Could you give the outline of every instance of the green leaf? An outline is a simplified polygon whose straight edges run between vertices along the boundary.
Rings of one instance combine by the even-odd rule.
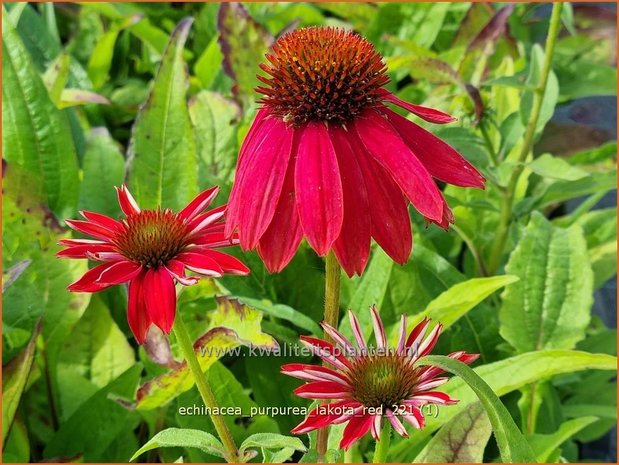
[[[224,457],[224,448],[222,443],[213,435],[207,432],[193,429],[177,428],[168,428],[159,432],[138,450],[133,455],[129,461],[134,461],[143,453],[154,449],[168,447],[185,447],[196,448],[213,455]]]
[[[220,71],[223,55],[220,49],[217,36],[214,36],[196,62],[194,68],[194,72],[204,88],[209,88]]]
[[[503,305],[499,314],[501,335],[520,352],[544,349],[570,349],[585,336],[585,331],[589,322],[593,290],[593,274],[589,263],[586,244],[581,227],[575,226],[565,229],[555,227],[540,214],[536,213],[532,216],[522,238],[510,256],[506,269],[508,273],[518,276],[520,281],[506,289],[503,296]]]
[[[484,450],[492,432],[492,426],[481,403],[474,403],[469,405],[442,427],[415,459],[415,462],[426,463],[482,463]]]
[[[236,136],[236,128],[233,123],[240,118],[240,109],[236,103],[215,92],[202,91],[190,99],[189,106],[189,112],[193,123],[196,129],[200,164],[201,178],[206,177],[224,182],[229,182],[235,167],[237,151]]]
[[[457,375],[461,379],[473,390],[485,409],[498,445],[502,461],[506,463],[523,463],[535,461],[531,448],[511,417],[510,413],[490,387],[479,375],[464,363],[445,356],[427,356],[421,358],[417,363],[422,366],[432,365]]]
[[[36,346],[36,340],[42,327],[38,324],[27,346],[20,354],[3,367],[2,372],[2,441],[4,442],[11,427],[18,406],[32,367]]]
[[[62,92],[68,81],[69,74],[70,56],[65,53],[61,53],[50,65],[43,76],[43,82],[48,90],[49,96],[53,103],[58,106],[60,101]]]
[[[535,453],[538,462],[547,464],[553,452],[574,435],[589,425],[597,421],[598,417],[587,416],[567,421],[561,425],[555,433],[551,434],[537,434],[533,435],[528,438],[529,442]]]
[[[556,375],[564,373],[574,373],[584,370],[601,370],[616,371],[617,365],[617,357],[605,354],[594,354],[586,352],[571,350],[544,350],[530,352],[483,365],[473,370],[478,374],[497,396],[502,396],[537,381],[548,379]],[[462,379],[454,378],[447,383],[442,390],[459,401],[457,405],[443,408],[436,417],[426,417],[426,428],[411,435],[411,441],[405,441],[393,446],[390,455],[394,460],[401,462],[411,462],[415,456],[410,444],[412,440],[420,444],[442,425],[446,423],[468,405],[478,400],[476,396]]]
[[[189,116],[186,101],[186,93],[188,86],[187,70],[183,58],[183,49],[192,21],[190,17],[180,22],[172,34],[156,75],[153,87],[146,102],[138,114],[133,128],[129,152],[130,167],[129,182],[132,191],[141,207],[152,208],[163,206],[174,209],[179,209],[186,205],[198,191],[196,162],[197,158],[195,135]]]
[[[300,328],[308,331],[315,335],[320,335],[322,331],[317,323],[307,316],[291,307],[283,304],[274,304],[268,301],[264,301],[240,296],[235,296],[232,298],[237,298],[242,302],[254,308],[274,317],[288,321]]]
[[[94,462],[105,461],[105,452],[109,445],[125,430],[128,423],[134,422],[138,418],[138,414],[115,400],[129,398],[134,394],[142,369],[141,364],[136,364],[113,382],[97,392],[81,405],[50,439],[42,456],[46,458],[82,454],[85,462]],[[96,418],[96,428],[86,428],[85,425],[92,425]]]
[[[124,334],[118,327],[112,318],[108,309],[99,297],[93,297],[85,313],[73,329],[70,336],[62,347],[59,358],[59,368],[64,368],[78,373],[100,388],[105,386],[127,370],[135,363],[135,353]]]
[[[2,136],[3,157],[9,164],[13,163],[21,167],[28,173],[32,174],[43,187],[46,203],[58,218],[62,219],[73,216],[76,205],[79,184],[76,152],[68,120],[66,114],[57,109],[50,98],[44,84],[33,65],[32,60],[15,30],[6,18],[7,14],[3,7],[2,20],[2,30],[3,46],[2,63],[3,71],[2,100],[3,127]]]
[[[549,154],[543,154],[532,161],[528,166],[532,171],[542,177],[565,180],[571,181],[580,179],[589,176],[589,173],[583,170],[573,166],[562,158],[555,157]]]
[[[260,326],[262,314],[256,310],[241,304],[237,301],[219,298],[217,310],[211,314],[210,329],[193,344],[197,353],[199,362],[203,370],[207,371],[212,364],[229,351],[241,345],[254,347],[258,350],[270,351],[278,347],[277,342],[270,336],[262,332]],[[184,360],[177,368],[168,373],[159,376],[147,382],[138,389],[136,408],[143,410],[148,410],[164,405],[182,393],[192,388],[194,384],[194,378]]]
[[[307,449],[299,438],[295,437],[285,436],[280,434],[270,433],[258,433],[247,437],[239,447],[239,453],[244,456],[248,448],[261,447],[259,448],[272,450],[273,449],[291,449],[295,451],[307,452]]]
[[[93,211],[113,217],[118,217],[120,211],[114,186],[120,186],[124,179],[125,167],[125,162],[119,146],[111,137],[106,128],[93,128],[88,136],[86,150],[83,161],[83,180],[80,187],[79,206],[80,210]]]
[[[235,98],[244,109],[250,106],[255,100],[254,89],[260,82],[256,76],[258,65],[263,59],[264,55],[275,40],[266,28],[253,19],[246,8],[240,3],[225,3],[221,4],[218,16],[218,27],[220,35],[219,41],[224,58],[223,63],[224,72],[234,81],[233,92]]]

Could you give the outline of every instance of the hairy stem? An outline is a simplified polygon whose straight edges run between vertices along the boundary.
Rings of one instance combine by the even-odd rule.
[[[339,316],[340,281],[341,269],[333,250],[326,256],[325,273],[325,294],[324,321],[335,328],[338,328]],[[323,462],[328,446],[328,427],[317,430],[317,446],[318,460]],[[324,339],[332,342],[329,336],[325,333]]]
[[[175,322],[173,328],[174,333],[180,345],[182,353],[188,364],[193,376],[204,404],[209,410],[213,411],[217,409],[217,401],[196,356],[192,342],[186,327],[183,321],[180,313],[177,313]],[[222,415],[211,415],[210,417],[218,434],[224,446],[226,454],[226,460],[231,463],[239,462],[238,450],[230,432]]]
[[[548,80],[550,74],[553,55],[560,24],[560,18],[562,3],[557,2],[553,4],[548,34],[545,46],[545,56],[540,81],[534,90],[531,114],[525,132],[522,148],[502,199],[499,223],[496,236],[488,263],[488,271],[491,276],[496,272],[499,266],[511,223],[515,192],[521,175],[524,169],[524,163],[532,148]]]
[[[373,463],[386,463],[390,442],[391,424],[386,418],[380,436],[380,440],[376,442],[376,445],[373,459]]]

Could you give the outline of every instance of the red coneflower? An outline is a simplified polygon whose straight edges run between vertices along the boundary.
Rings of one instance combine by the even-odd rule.
[[[376,344],[375,348],[367,345],[357,319],[349,310],[350,321],[357,344],[357,348],[336,329],[323,322],[322,327],[337,345],[311,337],[301,336],[302,343],[332,367],[295,363],[282,366],[281,372],[308,382],[294,391],[298,396],[311,399],[329,399],[335,402],[317,407],[310,412],[305,420],[291,431],[298,435],[334,424],[348,423],[344,430],[340,448],[347,449],[370,430],[373,437],[379,441],[382,419],[386,418],[401,436],[408,436],[402,419],[419,429],[424,427],[424,418],[421,407],[427,404],[448,405],[458,402],[446,394],[433,389],[449,381],[447,377],[436,377],[444,371],[434,366],[416,367],[415,362],[432,351],[438,339],[442,327],[439,323],[425,336],[431,321],[426,318],[418,324],[407,337],[407,315],[402,315],[398,344],[395,349],[387,347],[384,329],[377,311],[374,306],[371,311]],[[468,364],[477,359],[479,355],[462,352],[453,352],[450,357]]]
[[[176,311],[175,281],[185,285],[195,284],[200,278],[185,275],[185,269],[207,276],[219,277],[225,274],[248,274],[248,268],[236,258],[211,249],[239,243],[236,237],[228,238],[224,234],[224,224],[222,220],[226,205],[202,213],[217,195],[219,188],[214,187],[201,193],[179,212],[175,213],[168,209],[141,210],[125,185],[117,189],[119,204],[127,219],[117,220],[98,213],[86,211],[80,212],[86,220],[66,220],[67,224],[74,230],[91,236],[97,239],[68,239],[59,241],[66,248],[56,255],[63,258],[89,259],[105,262],[94,267],[67,288],[72,292],[97,292],[114,285],[129,282],[128,295],[128,323],[137,341],[143,343],[150,325],[154,324],[167,334],[171,331]]]
[[[230,198],[226,233],[230,234],[238,227],[241,248],[257,250],[270,272],[280,271],[291,260],[303,237],[320,256],[326,255],[331,248],[348,275],[361,274],[368,261],[371,237],[398,263],[404,264],[410,255],[412,240],[407,198],[426,220],[447,228],[453,216],[433,178],[455,185],[483,188],[485,180],[481,174],[453,148],[429,132],[388,108],[387,103],[395,104],[432,123],[447,123],[455,120],[441,111],[404,102],[382,87],[389,81],[381,56],[368,41],[355,33],[334,28],[311,27],[297,30],[280,37],[266,57],[269,62],[260,66],[270,77],[257,76],[266,85],[255,90],[263,95],[260,109],[240,150],[235,181]]]

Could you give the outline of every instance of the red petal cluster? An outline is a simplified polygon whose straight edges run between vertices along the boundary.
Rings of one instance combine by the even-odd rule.
[[[373,348],[368,346],[355,315],[349,311],[350,322],[356,342],[356,346],[333,327],[323,322],[323,330],[334,340],[335,344],[311,337],[302,337],[301,341],[316,355],[326,362],[331,367],[295,363],[282,366],[282,373],[304,380],[306,383],[294,391],[298,396],[311,399],[331,399],[331,403],[317,407],[311,411],[303,422],[293,429],[292,433],[301,434],[333,424],[348,423],[344,430],[340,448],[347,449],[370,430],[375,440],[379,440],[383,417],[389,421],[396,432],[403,436],[408,436],[402,420],[418,429],[423,428],[425,422],[422,407],[428,404],[449,405],[458,402],[448,395],[434,389],[447,382],[449,378],[439,376],[444,371],[434,366],[415,367],[415,362],[432,351],[437,342],[442,327],[439,323],[427,334],[430,324],[430,319],[424,319],[407,336],[407,316],[402,314],[398,344],[395,349],[387,348],[385,332],[377,310],[373,307],[371,312],[376,344]],[[476,360],[479,355],[460,352],[449,353],[449,357],[469,364]]]
[[[240,149],[235,182],[230,196],[226,235],[237,229],[242,249],[256,249],[270,272],[280,272],[291,260],[304,237],[321,257],[333,250],[347,275],[362,274],[368,261],[371,239],[375,240],[395,262],[402,264],[407,261],[412,247],[412,234],[407,206],[409,202],[430,222],[447,229],[454,217],[434,180],[465,187],[484,188],[485,178],[452,147],[426,130],[388,108],[386,104],[395,104],[432,123],[446,123],[455,120],[441,111],[404,102],[380,86],[384,84],[384,66],[377,66],[377,54],[369,43],[355,34],[327,28],[311,28],[292,32],[280,38],[268,58],[271,64],[263,67],[273,77],[263,80],[269,87],[258,88],[266,97]],[[338,104],[325,112],[333,100]],[[345,108],[342,114],[335,112],[335,108]]]
[[[219,277],[225,274],[247,274],[250,270],[236,258],[212,249],[237,244],[237,236],[225,236],[223,219],[226,205],[204,212],[218,193],[219,187],[214,187],[201,193],[183,209],[177,213],[167,210],[141,210],[125,185],[117,189],[119,204],[127,219],[117,220],[97,213],[85,211],[80,212],[85,220],[67,220],[67,224],[74,230],[92,236],[96,239],[67,239],[59,242],[66,248],[57,254],[60,258],[88,259],[103,262],[90,270],[78,280],[69,286],[69,290],[76,292],[97,292],[118,284],[129,283],[128,318],[129,325],[138,342],[143,343],[150,325],[154,324],[167,333],[171,331],[176,311],[175,281],[185,285],[195,284],[200,277],[185,275],[186,269],[205,276]]]

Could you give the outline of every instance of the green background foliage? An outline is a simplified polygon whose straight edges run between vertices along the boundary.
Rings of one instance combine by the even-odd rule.
[[[441,410],[407,440],[394,436],[388,459],[395,462],[497,461],[502,437],[514,438],[515,458],[533,455],[541,462],[594,460],[582,446],[602,438],[616,423],[616,330],[592,310],[595,293],[616,276],[616,206],[599,207],[599,201],[616,188],[616,145],[613,134],[551,119],[578,98],[616,97],[615,16],[603,7],[566,5],[531,150],[523,164],[519,158],[543,66],[549,6],[542,4],[438,3],[324,3],[137,3],[5,4],[2,11],[3,49],[2,115],[3,191],[3,462],[50,461],[222,461],[221,444],[207,415],[182,415],[179,408],[202,404],[172,336],[155,338],[146,347],[135,344],[126,321],[126,291],[121,285],[96,295],[68,293],[66,286],[87,271],[88,263],[55,259],[58,240],[71,235],[64,222],[82,209],[120,216],[113,187],[126,181],[142,207],[181,208],[199,191],[216,184],[222,188],[217,203],[225,203],[233,181],[237,152],[257,110],[256,75],[265,52],[282,33],[301,26],[326,25],[352,28],[368,38],[384,56],[391,81],[387,88],[405,100],[436,107],[458,117],[458,122],[440,128],[415,120],[454,146],[483,172],[489,183],[485,191],[446,186],[443,191],[457,219],[449,232],[429,226],[411,209],[415,245],[408,264],[398,267],[376,246],[362,278],[342,278],[342,310],[353,308],[367,334],[371,332],[368,307],[376,303],[392,341],[400,313],[408,312],[410,327],[425,315],[444,322],[445,331],[434,353],[462,350],[481,354],[474,371],[501,399],[513,419],[507,433],[488,415],[464,380],[455,377],[444,388],[461,402]],[[248,344],[264,348],[296,344],[300,335],[319,335],[324,295],[324,262],[304,244],[283,273],[269,276],[256,254],[231,251],[251,268],[250,276],[206,279],[179,294],[179,308],[194,338],[206,347],[232,350],[232,354],[201,359],[220,405],[243,410],[225,418],[235,440],[253,462],[315,461],[314,437],[291,437],[289,431],[303,418],[300,413],[248,415],[252,407],[309,407],[291,392],[300,383],[279,373],[280,364],[311,359],[287,354],[249,354]],[[514,169],[521,169],[504,240],[494,258],[504,196]],[[368,435],[352,448],[352,461],[370,461],[375,448]],[[329,461],[344,459],[337,446],[340,427],[331,429]],[[348,323],[342,320],[341,331],[350,334]],[[518,428],[529,444],[521,447]]]

